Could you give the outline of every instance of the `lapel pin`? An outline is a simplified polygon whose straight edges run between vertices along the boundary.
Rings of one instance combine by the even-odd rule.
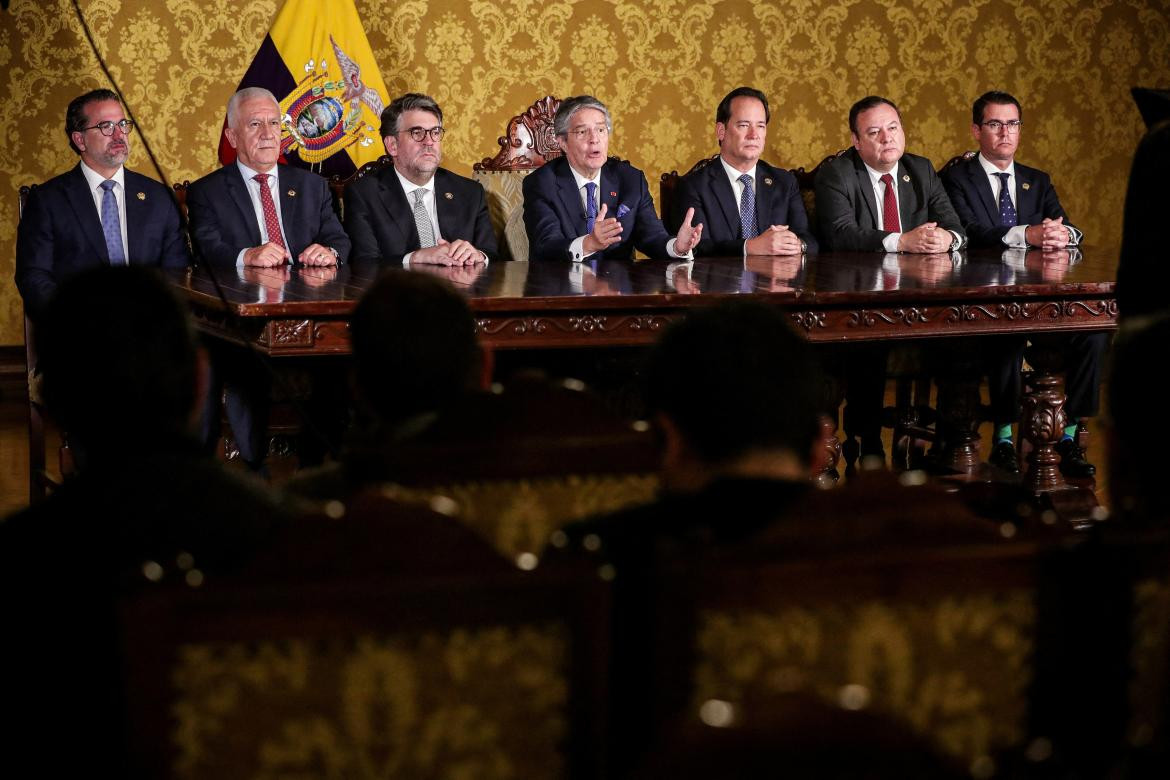
[[[902,178],[903,182],[910,182],[910,177],[908,174],[904,174]]]
[[[1030,184],[1026,182],[1025,182],[1021,184],[1022,190],[1026,190],[1030,189]]]
[[[146,199],[146,195],[144,192],[138,191],[140,192],[137,192],[136,196],[138,200],[143,201]]]
[[[287,192],[287,196],[291,198],[296,196],[296,191],[293,189],[289,189]]]
[[[773,184],[773,180],[768,177],[764,177],[763,181],[765,185],[770,186]]]
[[[444,197],[448,200],[453,200],[454,195],[450,192],[446,192]]]
[[[617,193],[616,191],[612,191],[609,193],[610,197],[611,197],[617,198]]]

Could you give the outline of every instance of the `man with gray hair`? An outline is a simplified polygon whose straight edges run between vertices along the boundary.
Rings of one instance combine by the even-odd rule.
[[[442,110],[430,96],[409,92],[394,99],[381,114],[381,133],[388,156],[393,159],[393,166],[373,172],[351,183],[345,194],[345,226],[353,241],[353,259],[409,267],[412,263],[451,266],[471,265],[486,262],[496,255],[497,246],[482,185],[439,167],[444,131]]]
[[[532,260],[570,260],[575,263],[588,259],[631,259],[635,249],[655,259],[688,258],[702,235],[702,224],[692,226],[693,209],[689,209],[676,237],[669,236],[658,216],[643,173],[626,162],[608,158],[609,136],[614,126],[607,108],[597,98],[587,95],[563,99],[554,118],[554,130],[565,156],[549,162],[523,180],[524,219]]]

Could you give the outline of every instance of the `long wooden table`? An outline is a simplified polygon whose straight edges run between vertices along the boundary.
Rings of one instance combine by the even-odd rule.
[[[1115,329],[1118,315],[1114,289],[1118,251],[1089,249],[1081,253],[970,252],[942,255],[819,254],[800,259],[742,258],[697,259],[690,268],[660,261],[587,263],[576,269],[571,263],[501,263],[458,269],[424,267],[417,270],[445,277],[469,297],[481,343],[493,349],[635,345],[651,343],[664,326],[690,308],[730,296],[748,295],[786,308],[796,328],[814,342],[910,339],[968,335]],[[231,342],[249,341],[272,357],[347,354],[349,313],[380,270],[376,267],[351,265],[335,268],[230,269],[216,271],[222,299],[207,268],[174,273],[173,282],[190,304],[200,330]]]

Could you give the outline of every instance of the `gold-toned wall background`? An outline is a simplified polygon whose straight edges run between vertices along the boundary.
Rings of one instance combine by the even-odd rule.
[[[610,149],[645,170],[653,184],[662,171],[684,168],[714,150],[713,113],[720,96],[743,82],[767,91],[774,111],[765,158],[784,167],[810,166],[849,142],[845,115],[852,101],[865,94],[882,93],[901,105],[911,150],[940,162],[973,144],[968,130],[971,99],[988,88],[1008,89],[1023,102],[1025,123],[1020,159],[1052,172],[1066,209],[1094,245],[1118,244],[1126,176],[1142,126],[1128,95],[1129,86],[1170,84],[1170,3],[1102,0],[909,0],[842,0],[830,6],[803,0],[561,0],[356,0],[389,91],[425,90],[439,100],[446,114],[445,163],[455,171],[468,174],[472,163],[493,153],[506,120],[540,96],[593,92],[609,104],[617,126]],[[81,0],[96,39],[171,180],[194,179],[214,166],[224,104],[251,60],[279,5],[279,0]],[[67,0],[13,0],[8,14],[0,13],[0,115],[8,117],[0,132],[0,345],[22,341],[20,302],[13,281],[18,186],[43,180],[76,163],[63,135],[63,110],[71,96],[106,84]],[[139,142],[129,166],[154,176]]]

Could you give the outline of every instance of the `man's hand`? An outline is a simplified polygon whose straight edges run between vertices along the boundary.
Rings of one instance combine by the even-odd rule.
[[[802,253],[802,240],[785,225],[774,225],[755,237],[746,241],[745,246],[748,255],[798,255]]]
[[[285,248],[271,241],[265,244],[245,250],[243,259],[245,266],[262,267],[272,267],[283,265],[289,257]]]
[[[926,222],[911,230],[901,234],[899,239],[898,246],[899,251],[913,253],[937,253],[949,251],[955,237],[950,231],[938,226],[936,222]]]
[[[1054,220],[1045,218],[1040,224],[1028,226],[1025,231],[1025,238],[1028,245],[1041,248],[1045,250],[1058,249],[1063,249],[1069,244],[1071,237],[1069,230],[1063,224],[1063,217]]]
[[[425,273],[445,279],[455,285],[466,286],[472,285],[484,271],[486,266],[482,263],[457,266],[421,265],[415,270],[421,273]]]
[[[332,250],[319,244],[313,244],[310,245],[301,252],[297,259],[300,264],[306,266],[335,266],[337,263],[337,258]]]
[[[484,253],[476,248],[466,240],[461,239],[457,239],[449,243],[443,242],[447,247],[448,255],[454,260],[456,265],[472,265],[485,262],[485,257]]]
[[[584,254],[592,254],[603,250],[621,240],[622,224],[615,218],[606,218],[607,204],[603,203],[595,219],[593,231],[586,236],[583,243]]]
[[[694,215],[694,208],[690,207],[687,211],[683,222],[676,237],[675,246],[675,252],[681,255],[685,255],[691,251],[699,242],[702,234],[703,226],[701,223],[692,227],[692,222]]]
[[[690,263],[681,263],[672,271],[671,283],[676,293],[683,294],[696,294],[701,293],[701,286],[691,278],[690,270]]]

